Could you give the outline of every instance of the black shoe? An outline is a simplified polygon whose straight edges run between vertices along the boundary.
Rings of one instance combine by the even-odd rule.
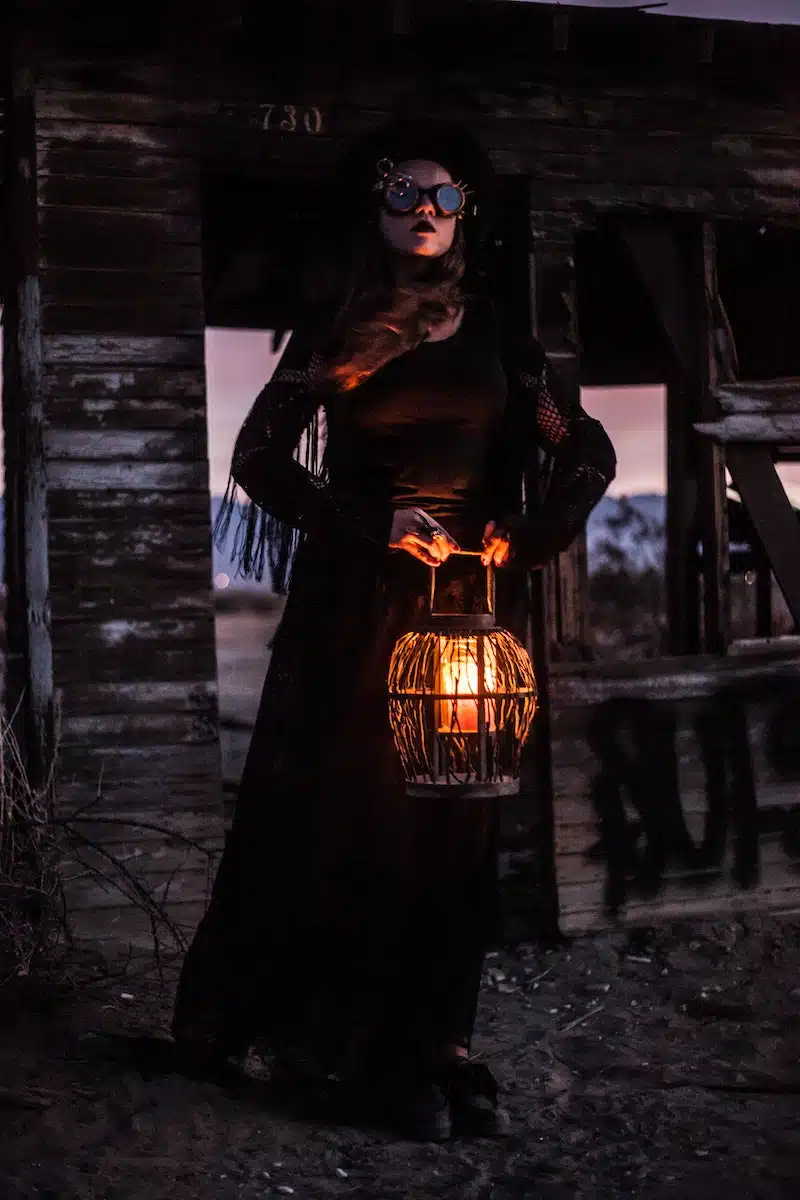
[[[226,1036],[182,1027],[173,1029],[173,1039],[175,1059],[178,1069],[188,1074],[212,1078],[220,1077],[224,1078],[241,1072],[250,1045],[249,1038]]]
[[[397,1064],[396,1058],[386,1059],[377,1075],[374,1067],[359,1079],[351,1081],[349,1089],[352,1100],[352,1115],[357,1123],[387,1128],[409,1140],[439,1142],[447,1140],[451,1134],[451,1120],[446,1089],[426,1072],[409,1071],[407,1064]]]
[[[452,1131],[455,1135],[477,1137],[492,1137],[505,1136],[510,1130],[510,1117],[507,1111],[498,1104],[498,1085],[487,1065],[463,1058],[450,1065],[448,1073],[448,1086]]]
[[[435,1084],[429,1084],[413,1090],[402,1090],[395,1096],[389,1097],[384,1112],[385,1123],[402,1136],[410,1140],[432,1142],[443,1142],[450,1138],[452,1130],[447,1096],[441,1087]]]

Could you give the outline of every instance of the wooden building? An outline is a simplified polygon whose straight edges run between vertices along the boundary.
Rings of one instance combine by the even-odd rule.
[[[496,262],[505,296],[541,338],[569,386],[665,383],[668,397],[668,654],[649,663],[596,663],[588,652],[585,546],[579,542],[531,586],[532,636],[545,696],[531,768],[536,783],[510,814],[504,861],[514,931],[528,928],[557,902],[565,932],[664,914],[800,904],[800,639],[771,637],[769,606],[762,603],[756,638],[734,642],[729,626],[726,468],[743,501],[766,576],[774,574],[796,622],[800,617],[800,538],[774,463],[800,447],[800,272],[800,28],[677,19],[656,13],[478,0],[293,0],[289,2],[163,0],[160,6],[19,0],[3,8],[3,299],[9,712],[24,693],[21,729],[32,773],[42,772],[53,742],[54,712],[61,712],[56,805],[87,804],[102,785],[93,837],[136,853],[151,886],[172,888],[173,912],[190,928],[199,912],[206,877],[199,857],[181,867],[176,850],[159,832],[102,825],[103,814],[167,826],[219,846],[223,827],[211,566],[203,336],[206,325],[288,328],[292,323],[296,241],[313,217],[321,180],[349,138],[400,110],[434,112],[467,121],[483,139],[501,176]],[[136,922],[116,898],[75,885],[74,898],[111,937],[128,936]]]

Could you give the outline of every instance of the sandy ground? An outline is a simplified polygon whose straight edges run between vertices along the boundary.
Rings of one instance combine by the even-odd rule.
[[[163,989],[152,961],[111,968],[85,954],[69,963],[66,983],[18,980],[0,990],[0,1195],[3,1200],[244,1200],[283,1195],[309,1200],[338,1197],[354,1200],[468,1200],[641,1198],[688,1200],[722,1197],[779,1200],[800,1195],[799,919],[747,919],[596,937],[549,949],[526,944],[488,957],[475,1049],[496,1070],[513,1120],[513,1133],[506,1141],[454,1141],[441,1145],[413,1144],[378,1130],[355,1128],[314,1111],[291,1110],[271,1099],[263,1062],[254,1055],[245,1074],[226,1083],[189,1079],[169,1069],[165,1038],[176,964],[169,965]]]

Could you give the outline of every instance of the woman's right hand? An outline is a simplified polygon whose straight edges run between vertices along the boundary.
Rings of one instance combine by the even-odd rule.
[[[435,567],[446,561],[452,552],[459,549],[458,545],[445,529],[422,509],[416,508],[401,508],[395,510],[389,541],[390,548],[403,550],[427,565]]]

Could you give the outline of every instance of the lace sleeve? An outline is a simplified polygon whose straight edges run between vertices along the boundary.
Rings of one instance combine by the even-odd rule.
[[[294,333],[271,379],[257,397],[236,438],[227,492],[213,529],[219,544],[226,536],[234,511],[239,508],[239,520],[234,543],[234,554],[240,573],[261,580],[267,554],[276,590],[284,590],[289,563],[299,534],[322,525],[378,543],[388,544],[391,514],[330,487],[321,464],[319,412],[321,403],[320,384],[321,357],[313,348],[313,336],[299,332]],[[238,488],[252,503],[241,504]]]
[[[552,458],[552,471],[540,514],[526,516],[515,515],[500,522],[510,534],[514,555],[527,566],[540,566],[569,546],[612,481],[616,472],[616,457],[613,446],[602,425],[585,412],[578,401],[572,399],[548,360],[540,343],[532,338],[520,357],[510,382],[514,391],[520,434],[525,440],[532,440]]]

